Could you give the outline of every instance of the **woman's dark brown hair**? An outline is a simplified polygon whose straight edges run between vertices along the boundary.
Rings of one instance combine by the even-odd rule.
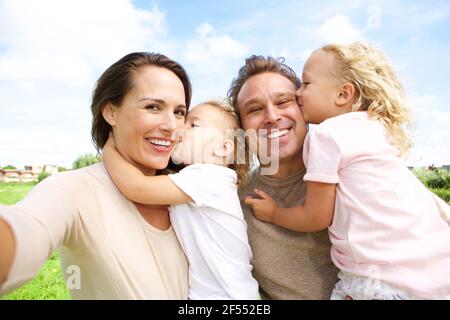
[[[105,120],[102,114],[102,110],[107,103],[111,103],[116,106],[120,106],[125,96],[133,88],[133,77],[137,69],[143,66],[150,65],[165,68],[173,72],[181,81],[183,85],[185,94],[185,102],[187,109],[189,109],[192,91],[189,78],[185,70],[181,65],[164,55],[158,53],[140,52],[134,52],[125,56],[106,69],[97,82],[92,97],[91,110],[93,117],[91,133],[94,144],[98,152],[103,148],[108,138],[111,127]]]

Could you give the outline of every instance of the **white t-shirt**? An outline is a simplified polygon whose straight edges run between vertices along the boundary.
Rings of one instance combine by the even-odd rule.
[[[259,299],[258,284],[251,274],[252,267],[250,263],[252,255],[248,240],[246,223],[244,219],[237,192],[236,179],[236,173],[231,169],[221,166],[209,164],[194,164],[185,168],[178,173],[169,175],[170,179],[184,192],[192,198],[193,202],[170,207],[171,222],[189,262],[189,299]]]

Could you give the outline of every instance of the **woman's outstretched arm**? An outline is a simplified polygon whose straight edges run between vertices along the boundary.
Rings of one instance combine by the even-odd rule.
[[[15,252],[15,243],[14,236],[10,227],[6,222],[0,218],[0,286],[5,281],[12,264]]]
[[[115,148],[114,141],[111,135],[102,151],[102,160],[106,168],[114,183],[126,198],[134,202],[146,204],[163,205],[174,205],[191,202],[191,198],[173,183],[171,179],[166,175],[152,176],[146,176],[138,169],[126,161]]]
[[[84,196],[82,190],[86,190],[86,185],[77,172],[68,172],[49,177],[34,187],[25,198],[13,205],[0,205],[0,296],[18,288],[34,277],[51,254],[63,244],[69,244],[72,239],[80,240],[79,236],[80,228],[74,227],[74,222],[80,220],[76,218],[79,213],[76,198]]]

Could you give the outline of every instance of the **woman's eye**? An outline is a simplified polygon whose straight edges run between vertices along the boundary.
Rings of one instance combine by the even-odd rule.
[[[191,127],[193,128],[197,127],[201,127],[199,125],[195,123],[191,123]]]
[[[302,86],[306,87],[306,86],[310,84],[309,82],[302,82]]]
[[[148,105],[144,108],[148,110],[156,111],[160,110],[160,106],[156,104],[151,104],[149,105]]]
[[[175,111],[175,113],[176,115],[184,117],[186,115],[186,111],[184,110],[179,110]]]

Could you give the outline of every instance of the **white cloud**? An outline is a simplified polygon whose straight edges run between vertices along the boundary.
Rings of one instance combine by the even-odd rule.
[[[84,0],[79,1],[75,0],[65,1],[52,0],[34,1],[22,1],[6,0],[1,3],[0,14],[0,43],[7,48],[0,58],[0,79],[28,81],[50,80],[72,86],[88,81],[92,78],[94,72],[102,69],[113,61],[130,51],[151,49],[155,43],[161,44],[158,40],[166,34],[165,18],[163,13],[156,7],[148,11],[134,9],[130,1],[124,0],[109,1],[105,0],[92,1]]]
[[[209,73],[213,70],[220,73],[222,71],[227,70],[231,62],[241,59],[246,55],[249,50],[249,46],[232,38],[228,34],[217,35],[214,27],[207,23],[203,23],[196,28],[196,37],[187,43],[185,53],[185,60],[192,65],[192,72],[203,73]]]
[[[316,35],[322,42],[327,43],[340,43],[345,44],[364,39],[362,32],[357,29],[353,26],[349,17],[341,14],[337,14],[325,21],[317,30]]]
[[[431,95],[424,95],[410,100],[413,107],[415,119],[414,146],[408,161],[411,165],[418,166],[427,166],[433,164],[438,165],[446,165],[450,164],[450,131],[447,129],[450,128],[450,114],[441,110],[445,107],[439,97]]]
[[[244,58],[248,55],[250,47],[247,45],[234,39],[227,34],[219,34],[211,24],[207,23],[202,23],[196,29],[196,34],[194,38],[188,39],[184,49],[184,61],[193,83],[193,105],[202,101],[218,98],[224,98],[232,79],[236,74],[238,69],[244,63]]]
[[[289,59],[294,57],[295,56],[288,47],[283,47],[281,48],[272,48],[270,52],[270,55],[274,57],[282,57],[286,59]]]
[[[95,81],[103,70],[124,55],[134,51],[161,51],[170,56],[174,46],[167,39],[168,29],[165,18],[165,13],[160,11],[157,6],[144,10],[135,8],[131,0],[67,0],[63,1],[53,0],[30,1],[1,0],[0,7],[0,116],[2,123],[0,130],[0,144],[2,148],[0,161],[20,165],[32,163],[46,162],[69,166],[78,155],[93,151],[90,133],[90,125],[91,117],[89,107],[90,94]]]
[[[213,26],[208,23],[201,23],[196,29],[196,34],[201,38],[205,38],[211,35],[213,35],[215,34],[215,30]]]

